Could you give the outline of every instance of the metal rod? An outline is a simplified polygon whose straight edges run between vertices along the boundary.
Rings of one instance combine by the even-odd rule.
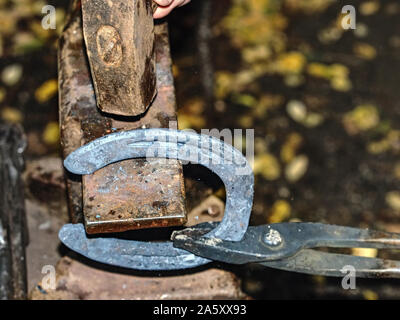
[[[0,126],[0,234],[0,299],[25,299],[27,295],[27,275],[25,253],[25,247],[27,243],[27,232],[25,212],[24,195],[24,190],[21,175],[24,167],[23,152],[26,146],[26,141],[21,129],[18,127],[6,125]]]

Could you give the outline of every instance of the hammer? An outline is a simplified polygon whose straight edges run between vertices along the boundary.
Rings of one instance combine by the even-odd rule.
[[[151,104],[156,94],[156,77],[154,43],[154,25],[153,14],[158,6],[151,0],[82,0],[83,24],[83,30],[87,53],[96,96],[97,105],[102,112],[115,115],[126,116],[139,116],[144,113]]]

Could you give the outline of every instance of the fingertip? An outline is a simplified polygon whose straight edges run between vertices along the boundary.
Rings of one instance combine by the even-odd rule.
[[[161,11],[160,8],[157,8],[153,15],[154,20],[155,19],[159,19],[164,17],[160,11]]]
[[[163,6],[167,6],[171,4],[173,0],[154,0],[158,5]]]
[[[177,7],[180,7],[190,2],[190,0],[157,0],[156,2],[160,5],[156,10],[153,15],[154,19],[158,19],[163,18],[169,14],[170,14],[173,9]],[[170,4],[166,5],[161,5],[162,1],[166,1]]]
[[[166,7],[168,8],[158,7],[154,13],[153,15],[154,19],[159,19],[163,18],[169,14],[172,10],[174,8]]]

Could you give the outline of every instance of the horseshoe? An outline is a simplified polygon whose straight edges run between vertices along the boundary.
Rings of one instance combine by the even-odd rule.
[[[222,222],[205,237],[215,237],[229,241],[241,241],[247,230],[253,203],[254,177],[252,170],[247,160],[237,149],[216,138],[187,131],[164,129],[141,129],[130,131],[114,133],[95,140],[72,152],[64,161],[64,165],[68,171],[80,175],[90,174],[112,163],[134,158],[169,158],[202,165],[208,168],[220,177],[225,186],[227,196],[225,212]],[[92,260],[110,265],[139,270],[174,270],[191,268],[203,265],[210,262],[210,260],[202,258],[181,249],[174,248],[172,242],[147,242],[105,237],[88,237],[82,224],[68,224],[63,226],[59,233],[60,240],[69,248]]]

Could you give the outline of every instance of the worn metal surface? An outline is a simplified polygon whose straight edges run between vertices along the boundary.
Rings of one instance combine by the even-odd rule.
[[[90,73],[87,64],[87,60],[83,49],[84,45],[82,31],[80,6],[78,1],[74,1],[70,12],[70,16],[60,39],[58,56],[59,98],[59,116],[61,136],[61,144],[64,158],[74,150],[80,147],[84,140],[84,129],[88,124],[92,124],[92,128],[97,125],[100,132],[103,127],[111,127],[110,122],[105,119],[100,117],[96,107],[94,92],[91,81]],[[82,183],[80,176],[75,176],[66,172],[68,196],[68,207],[71,217],[72,222],[75,223],[83,221]]]
[[[0,300],[4,300],[11,299],[13,294],[12,281],[11,257],[7,235],[7,231],[0,218]]]
[[[65,183],[62,162],[60,157],[49,156],[38,159],[27,161],[25,170],[23,176],[27,191],[28,191],[26,196],[35,199],[41,203],[45,203],[49,205],[59,213],[65,211],[60,209],[60,202],[65,201]],[[63,214],[59,215],[63,217]],[[66,217],[66,210],[65,215]]]
[[[145,162],[141,160],[131,160],[111,165],[98,171],[92,175],[85,176],[82,182],[80,177],[67,172],[67,184],[69,200],[69,209],[73,223],[85,221],[88,233],[119,232],[137,228],[182,225],[186,220],[186,213],[184,201],[184,184],[181,164],[175,160],[150,159]],[[155,25],[155,50],[158,94],[150,109],[140,118],[113,117],[99,112],[96,103],[94,90],[84,50],[81,15],[79,6],[76,2],[60,42],[59,60],[60,116],[61,138],[64,158],[74,150],[88,142],[114,131],[121,131],[146,127],[168,127],[170,121],[176,121],[176,107],[167,27],[165,23]],[[165,186],[169,186],[166,193]]]
[[[25,248],[28,241],[27,229],[25,212],[24,189],[21,177],[24,169],[24,164],[23,153],[26,147],[26,139],[21,128],[4,124],[0,126],[0,236],[0,300],[7,299],[25,299],[27,294],[27,276]]]
[[[98,106],[103,112],[125,116],[137,116],[144,113],[153,100],[156,94],[156,81],[154,43],[154,25],[152,0],[115,0],[111,1],[103,0],[82,0],[83,32]]]
[[[187,250],[199,256],[226,263],[241,264],[256,262],[268,267],[303,273],[343,277],[342,269],[349,265],[354,268],[358,277],[385,277],[400,278],[400,262],[387,260],[358,257],[349,255],[328,253],[309,249],[318,247],[335,248],[361,248],[400,249],[400,234],[315,223],[280,223],[249,228],[241,242],[226,241],[219,238],[204,237],[203,234],[214,228],[216,224],[207,224],[174,233],[173,238],[175,247]]]
[[[142,275],[123,274],[101,269],[97,266],[92,266],[64,256],[56,266],[56,271],[58,275],[55,290],[44,289],[41,283],[31,292],[31,299],[36,300],[68,299],[91,300],[159,300],[224,299],[241,299],[246,298],[245,294],[241,291],[239,279],[232,273],[224,270],[212,269],[177,276],[177,275],[150,277]]]
[[[181,172],[167,162],[161,162],[140,160],[133,163],[128,160],[107,168],[107,176],[96,174],[89,178],[84,178],[85,184],[84,195],[86,212],[85,217],[86,228],[89,233],[109,232],[165,226],[182,225],[187,221],[183,215],[184,209],[181,202],[172,200],[177,198],[176,190],[170,186],[179,184],[183,187],[181,180]],[[135,193],[135,202],[132,201],[131,193]],[[110,209],[106,213],[106,208]]]
[[[147,129],[111,134],[96,140],[82,147],[70,154],[64,162],[65,167],[70,171],[76,174],[89,174],[111,163],[132,158],[145,158],[146,156],[177,159],[200,164],[207,167],[219,176],[225,185],[227,196],[225,212],[222,222],[212,231],[207,236],[233,241],[240,241],[246,232],[250,217],[253,200],[254,175],[245,157],[232,146],[210,136],[174,130],[160,129]],[[144,242],[113,238],[88,238],[82,225],[66,225],[60,231],[59,236],[61,241],[70,248],[91,259],[108,264],[135,269],[154,270],[168,270],[190,268],[207,263],[209,260],[197,257],[182,250],[173,248],[171,242],[162,243]]]

